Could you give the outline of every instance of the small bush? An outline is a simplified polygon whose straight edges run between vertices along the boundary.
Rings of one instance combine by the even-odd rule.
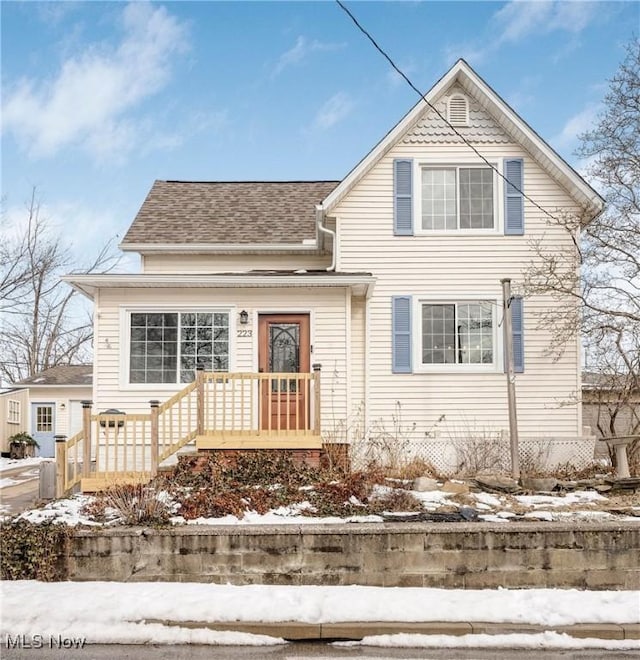
[[[71,529],[68,525],[47,523],[36,524],[23,520],[0,524],[0,558],[1,576],[3,580],[19,580],[34,579],[44,581],[55,581],[67,579],[66,560],[68,553],[68,547]]]
[[[172,513],[166,501],[158,497],[159,493],[154,487],[141,484],[115,485],[102,493],[100,498],[104,501],[105,507],[109,507],[117,511],[124,524],[131,525],[163,525],[168,523]]]
[[[411,493],[402,489],[393,489],[383,495],[378,495],[370,501],[370,508],[373,513],[396,512],[418,512],[424,510],[422,502]]]

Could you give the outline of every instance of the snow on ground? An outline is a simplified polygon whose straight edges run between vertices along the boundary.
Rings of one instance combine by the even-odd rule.
[[[96,526],[102,526],[104,523],[99,523],[92,520],[86,515],[82,513],[83,507],[94,501],[95,497],[84,495],[76,495],[72,498],[57,500],[49,503],[45,507],[24,512],[17,517],[18,520],[26,520],[33,523],[53,522],[60,523],[64,523],[71,526],[81,525]]]
[[[0,635],[4,644],[8,636],[86,638],[86,643],[264,645],[285,643],[281,638],[230,631],[214,631],[182,625],[186,622],[282,622],[297,621],[309,623],[398,621],[403,622],[456,621],[498,623],[523,623],[550,627],[580,623],[640,623],[639,591],[606,592],[551,589],[510,590],[450,590],[423,588],[288,586],[238,586],[195,583],[155,583],[2,581],[0,585],[0,597],[3,607]],[[566,635],[548,631],[543,633],[451,636],[405,634],[372,636],[348,645],[442,648],[581,648],[640,649],[639,640],[575,639]]]
[[[21,624],[35,634],[40,628],[74,630],[96,624],[107,625],[148,620],[231,622],[235,621],[264,622],[297,621],[311,623],[383,621],[392,622],[466,621],[472,622],[519,623],[554,626],[582,623],[640,623],[639,591],[581,591],[573,589],[483,590],[457,590],[407,587],[397,588],[354,586],[277,586],[255,585],[240,586],[193,583],[154,582],[150,583],[1,581],[0,594],[3,606],[2,631],[11,631]]]
[[[26,468],[33,465],[33,466],[38,465],[44,459],[41,457],[30,458],[20,459],[12,459],[4,457],[0,457],[0,474],[6,471],[11,470],[22,467]]]
[[[364,637],[360,642],[336,642],[334,646],[359,646],[413,648],[431,648],[435,649],[450,648],[465,648],[474,649],[485,648],[524,649],[590,649],[631,650],[640,649],[640,640],[609,640],[586,638],[577,638],[551,631],[546,631],[542,633],[528,634],[478,634],[458,636],[407,634],[381,635]]]

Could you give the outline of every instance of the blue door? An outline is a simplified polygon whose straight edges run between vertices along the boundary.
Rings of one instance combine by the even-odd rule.
[[[52,458],[55,456],[54,435],[54,412],[55,408],[53,403],[32,403],[31,409],[32,413],[31,435],[39,443],[39,450],[36,454],[43,457]]]

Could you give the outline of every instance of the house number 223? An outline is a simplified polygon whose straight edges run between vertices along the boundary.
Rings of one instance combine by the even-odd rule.
[[[251,337],[252,335],[252,330],[248,329],[240,329],[242,330],[237,330],[237,337]]]

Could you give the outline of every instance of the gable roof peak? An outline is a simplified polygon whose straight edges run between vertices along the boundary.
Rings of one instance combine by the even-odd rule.
[[[465,92],[478,101],[495,119],[510,136],[518,143],[579,203],[589,209],[591,217],[596,217],[604,208],[604,199],[548,144],[510,107],[463,58],[459,58],[454,64],[408,112],[348,174],[336,188],[324,199],[322,207],[325,213],[330,213],[351,189],[402,137],[434,104],[456,81]]]

